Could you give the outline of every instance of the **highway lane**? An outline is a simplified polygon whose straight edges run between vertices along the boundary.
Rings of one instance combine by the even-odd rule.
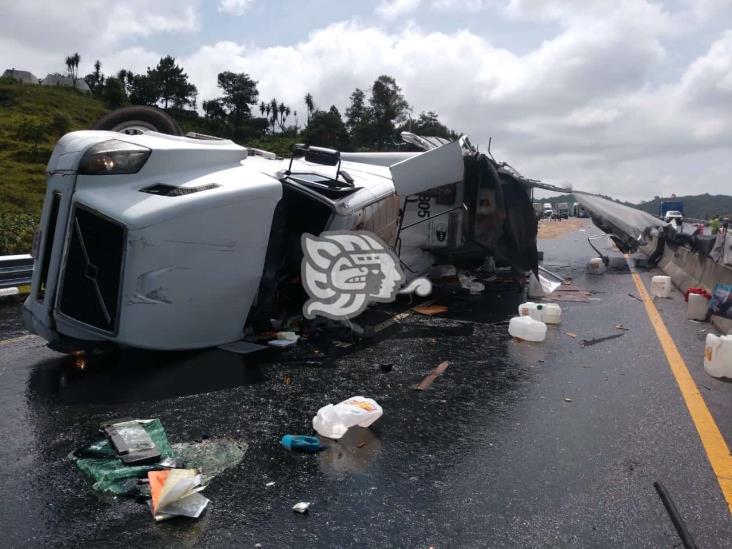
[[[505,328],[518,296],[440,299],[450,310],[441,317],[410,316],[375,343],[340,350],[326,341],[258,359],[214,351],[195,353],[129,353],[89,360],[82,371],[74,360],[48,351],[38,338],[0,336],[0,436],[1,482],[10,503],[0,507],[0,526],[8,544],[34,546],[61,544],[248,546],[489,547],[680,547],[679,539],[652,485],[658,479],[668,488],[699,547],[732,547],[732,521],[718,482],[643,304],[629,295],[638,293],[623,257],[613,251],[610,271],[594,278],[583,271],[592,252],[584,238],[597,229],[587,226],[560,239],[540,241],[545,266],[593,292],[589,303],[563,303],[563,325],[551,329],[545,344],[512,341]],[[250,447],[241,465],[220,475],[205,491],[213,504],[200,521],[154,525],[145,507],[136,502],[96,496],[65,456],[93,435],[97,422],[124,415],[161,418],[172,441],[188,441],[204,436],[228,436],[246,441]],[[369,431],[359,430],[317,456],[287,453],[277,442],[284,433],[311,433],[310,420],[320,406],[357,394],[373,396],[386,413]],[[686,322],[679,293],[657,306],[725,440],[732,438],[731,385],[706,376],[701,366],[704,331],[712,326]],[[413,386],[443,359],[451,364],[426,392],[415,392]],[[290,508],[301,499],[314,502],[308,516],[295,515]],[[583,347],[580,342],[623,332],[622,337]],[[393,364],[387,374],[378,365]]]

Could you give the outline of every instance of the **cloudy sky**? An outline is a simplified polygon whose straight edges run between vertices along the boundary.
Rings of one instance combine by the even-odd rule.
[[[416,0],[338,1],[312,0],[56,0],[2,0],[4,14],[0,22],[0,68],[28,69],[40,76],[64,69],[63,57],[78,50],[82,59],[80,73],[89,73],[94,59],[101,59],[104,73],[126,68],[142,72],[166,54],[174,55],[198,87],[200,100],[217,96],[216,74],[223,70],[247,72],[258,82],[262,99],[276,96],[303,113],[302,97],[310,91],[321,109],[334,104],[343,111],[354,87],[367,88],[381,73],[396,77],[415,113],[434,109],[448,126],[468,134],[484,150],[491,136],[494,155],[518,168],[525,175],[635,201],[669,194],[732,193],[732,0]]]

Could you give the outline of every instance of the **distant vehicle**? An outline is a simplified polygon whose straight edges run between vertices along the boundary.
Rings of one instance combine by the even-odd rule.
[[[590,216],[589,215],[585,209],[577,202],[576,201],[573,205],[572,210],[572,214],[574,217],[583,218],[587,218]]]
[[[563,202],[558,204],[557,213],[560,218],[564,219],[568,219],[570,211],[569,210],[569,203],[565,202]]]
[[[677,222],[677,220],[683,223],[683,212],[676,210],[670,210],[665,213],[664,217],[664,221],[668,223],[673,222]]]
[[[665,220],[668,212],[673,211],[682,216],[683,216],[684,212],[684,206],[682,201],[667,201],[665,200],[661,202],[659,209],[659,216]]]
[[[551,203],[544,203],[543,208],[543,214],[545,218],[549,218],[553,216],[554,212],[554,209]]]

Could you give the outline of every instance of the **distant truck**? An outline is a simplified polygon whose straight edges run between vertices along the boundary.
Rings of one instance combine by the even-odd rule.
[[[564,219],[568,219],[570,212],[569,203],[565,202],[561,202],[563,203],[558,203],[557,208],[557,214],[559,218]]]
[[[554,212],[554,209],[551,203],[544,203],[543,208],[543,214],[545,218],[549,218],[553,216]]]
[[[676,217],[680,216],[683,217],[684,213],[684,206],[682,201],[661,201],[659,209],[659,217],[667,221],[666,217],[669,212],[674,212],[673,216]]]

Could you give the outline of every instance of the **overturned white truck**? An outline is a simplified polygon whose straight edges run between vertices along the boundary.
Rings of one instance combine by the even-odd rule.
[[[75,131],[59,139],[48,164],[48,185],[36,247],[32,291],[23,308],[26,326],[62,352],[108,344],[149,349],[172,350],[204,348],[242,339],[245,327],[266,321],[284,306],[301,306],[306,296],[298,279],[302,257],[300,235],[333,230],[355,230],[375,233],[397,252],[407,278],[414,277],[440,262],[480,265],[488,257],[513,270],[517,281],[537,268],[536,222],[529,196],[531,183],[476,151],[465,138],[455,142],[406,135],[406,139],[423,151],[391,153],[346,153],[304,145],[296,147],[291,158],[279,158],[271,153],[242,147],[230,141],[193,134],[185,136],[153,131],[150,125],[115,125],[111,130]]]

